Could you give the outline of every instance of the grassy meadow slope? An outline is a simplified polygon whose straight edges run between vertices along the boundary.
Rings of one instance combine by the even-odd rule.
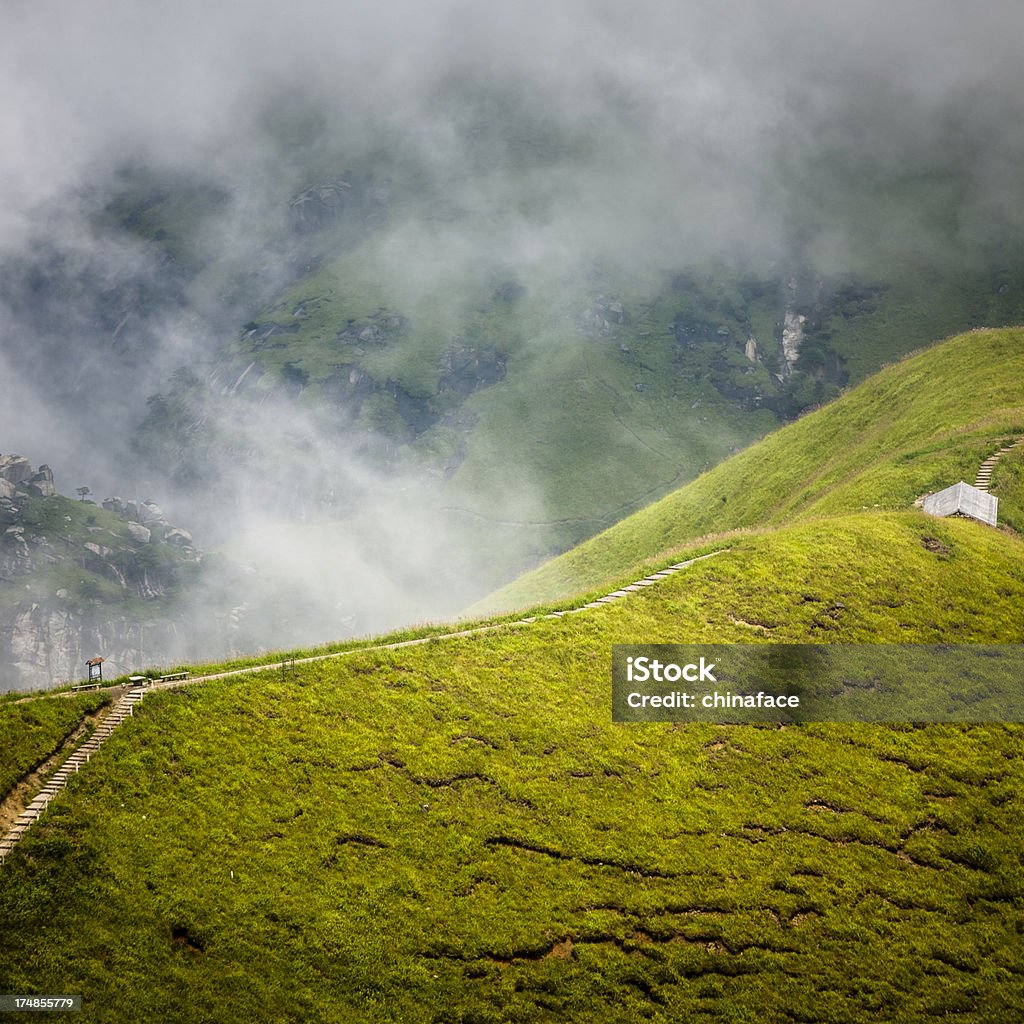
[[[972,483],[980,462],[1009,437],[1024,436],[1024,330],[1018,328],[964,333],[882,371],[838,400],[806,416],[719,465],[693,482],[527,575],[480,603],[478,609],[510,608],[553,599],[618,578],[638,563],[703,535],[739,528],[806,520],[869,508],[897,509],[909,507],[916,497],[964,478]]]
[[[1018,330],[963,336],[894,368],[731,461],[736,477],[714,517],[688,524],[733,478],[717,470],[567,557],[532,592],[549,596],[632,575],[664,551],[728,550],[612,604],[569,616],[396,650],[366,650],[280,672],[213,681],[149,695],[0,868],[0,991],[82,992],[85,1021],[576,1022],[713,1020],[831,1022],[956,1020],[978,1024],[1024,1016],[1024,858],[1020,849],[1021,725],[625,725],[610,722],[610,651],[615,642],[1024,642],[1024,538],[966,520],[937,520],[907,506],[932,481],[971,474],[982,457],[1024,424]],[[1019,464],[1009,458],[995,482],[1012,494]],[[685,542],[711,530],[732,531],[712,541]]]
[[[97,691],[91,691],[53,700],[35,700],[17,704],[13,699],[0,703],[0,749],[3,753],[0,769],[0,799],[10,792],[21,778],[61,748],[62,743],[74,733],[84,718],[109,702],[109,694]]]
[[[999,521],[1024,534],[1024,444],[1003,456],[994,469],[990,491],[999,501],[998,511]]]
[[[7,991],[82,991],[86,1020],[339,1021],[923,1020],[954,1013],[978,1023],[1024,1011],[1024,974],[1020,791],[1024,773],[1019,726],[804,725],[797,727],[618,725],[609,722],[609,644],[637,640],[1024,641],[1024,541],[965,521],[932,522],[910,512],[847,517],[736,538],[730,551],[607,608],[491,634],[313,664],[284,681],[276,675],[219,681],[150,696],[15,853],[0,875],[0,985]]]

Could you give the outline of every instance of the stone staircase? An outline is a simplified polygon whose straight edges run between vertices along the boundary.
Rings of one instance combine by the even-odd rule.
[[[653,585],[698,562],[722,553],[725,549],[720,549],[667,567],[646,577],[638,580],[620,589],[598,598],[588,604],[578,607],[550,613],[541,617],[548,619],[556,618],[597,608],[623,598],[644,588]],[[532,623],[536,618],[518,620],[523,623]]]
[[[143,687],[132,687],[116,702],[89,739],[72,754],[48,780],[44,786],[0,841],[0,865],[23,836],[42,815],[51,801],[65,788],[72,774],[77,772],[103,744],[120,724],[133,714],[134,706],[143,699],[146,691]]]
[[[1000,449],[981,464],[974,483],[976,489],[988,492],[994,467],[1002,456],[1024,443],[1024,438],[1020,438],[1009,445]]]

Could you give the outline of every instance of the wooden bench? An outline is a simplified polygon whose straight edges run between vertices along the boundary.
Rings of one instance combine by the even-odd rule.
[[[96,689],[100,688],[101,684],[99,681],[91,681],[86,683],[76,684],[72,686],[72,691],[80,691]]]
[[[158,681],[162,682],[184,680],[189,678],[189,671],[180,671],[182,672],[170,673],[159,677]]]

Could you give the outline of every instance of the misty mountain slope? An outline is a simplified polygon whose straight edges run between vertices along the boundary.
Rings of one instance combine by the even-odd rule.
[[[228,607],[215,607],[228,595],[206,592],[211,566],[194,547],[191,534],[171,524],[156,503],[108,498],[101,507],[81,493],[78,501],[56,492],[53,473],[44,464],[35,474],[26,457],[3,456],[0,465],[0,690],[45,686],[82,676],[86,659],[100,654],[106,658],[108,674],[122,675],[149,661],[182,647],[178,634],[189,634],[191,616],[205,595],[213,602],[205,614],[226,632]]]
[[[916,215],[939,225],[926,252],[915,236],[854,270],[826,272],[801,255],[757,264],[743,258],[682,264],[684,271],[640,270],[610,258],[545,275],[494,252],[469,263],[465,248],[487,222],[485,210],[445,207],[430,176],[411,172],[393,152],[296,193],[289,208],[293,234],[281,233],[276,245],[292,250],[285,285],[276,299],[149,401],[149,412],[133,439],[137,455],[175,484],[179,502],[200,496],[251,519],[258,503],[281,520],[275,531],[294,550],[343,548],[350,537],[376,552],[377,579],[399,575],[411,552],[389,553],[397,539],[380,529],[387,478],[400,473],[422,511],[414,531],[439,535],[441,556],[431,568],[441,582],[411,613],[451,614],[468,591],[465,578],[449,571],[451,548],[463,551],[480,591],[578,542],[715,463],[802,409],[836,394],[839,386],[952,329],[1024,317],[1012,246],[996,251],[957,242],[929,185],[903,184],[901,195]],[[841,186],[863,222],[879,221],[876,199],[845,179]],[[398,620],[380,614],[402,596],[343,611],[373,629]],[[524,114],[506,111],[484,134],[500,149]],[[311,517],[339,524],[316,535],[298,527],[290,538],[284,522]],[[535,139],[518,156],[528,164],[543,164],[549,155]],[[261,494],[260,480],[277,476],[285,464],[295,477]],[[260,551],[258,530],[228,550]],[[180,236],[172,208],[167,227],[148,231]],[[327,604],[345,605],[343,595],[328,595]],[[369,490],[354,479],[376,477]],[[486,159],[483,174],[498,173]]]
[[[481,603],[480,607],[507,608],[556,598],[624,576],[639,561],[653,558],[703,534],[745,527],[807,520],[871,508],[896,509],[909,507],[917,497],[962,479],[973,482],[979,464],[1008,438],[1024,435],[1024,333],[1019,328],[963,334],[886,369],[827,406],[782,429],[669,496],[528,575]]]
[[[8,386],[0,414],[2,449],[30,452],[102,494],[146,494],[195,535],[197,546],[269,553],[258,569],[288,596],[242,618],[239,646],[309,642],[448,614],[602,529],[899,356],[959,329],[1024,321],[1024,283],[1020,15],[1005,5],[976,16],[952,4],[924,15],[870,0],[854,5],[746,4],[741,12],[644,0],[625,7],[573,2],[558,11],[459,0],[377,6],[248,3],[243,10],[191,2],[146,12],[108,0],[97,19],[78,11],[55,20],[45,4],[17,6],[0,41],[0,123],[9,142],[0,156],[0,374]],[[304,591],[304,614],[280,615]],[[259,543],[269,530],[282,541],[276,552]],[[330,572],[305,571],[321,555]]]
[[[533,542],[533,550],[568,546],[620,515],[637,494],[667,489],[789,417],[908,351],[965,326],[1011,322],[1024,314],[1014,273],[958,263],[923,268],[909,258],[883,265],[890,277],[827,276],[809,266],[760,273],[724,262],[643,277],[623,268],[581,271],[547,282],[494,260],[447,271],[414,233],[419,248],[400,253],[411,281],[394,278],[395,236],[418,227],[422,210],[414,198],[391,214],[396,222],[355,233],[328,226],[316,247],[352,250],[318,268],[245,325],[239,337],[216,354],[210,384],[228,400],[290,404],[315,413],[320,431],[354,444],[372,464],[439,476],[439,504],[469,504],[478,514],[500,520],[510,474],[532,495],[532,525],[550,524]],[[205,468],[204,485],[218,473],[215,406],[199,387],[180,422],[149,418],[136,441],[162,470],[187,487],[190,473]],[[476,224],[465,212],[447,230],[472,232]],[[796,332],[799,340],[784,358],[783,334]]]
[[[168,390],[149,398],[148,414],[133,439],[137,454],[174,484],[176,502],[198,503],[200,523],[219,540],[231,534],[224,551],[290,588],[306,586],[311,598],[305,624],[288,625],[274,612],[258,617],[283,627],[263,644],[305,643],[337,634],[336,620],[359,632],[453,613],[496,585],[611,524],[760,436],[785,417],[836,392],[854,363],[859,374],[953,326],[1014,314],[1022,290],[958,263],[931,274],[893,262],[889,282],[869,283],[849,275],[817,276],[807,267],[787,276],[720,263],[683,273],[643,275],[616,267],[545,280],[490,259],[475,267],[438,268],[423,243],[400,256],[410,281],[394,275],[394,236],[423,202],[398,196],[369,228],[361,204],[298,238],[322,253],[307,276],[191,370],[178,372]],[[791,365],[782,353],[794,323],[801,339]],[[338,568],[327,577],[303,569],[323,558]],[[356,184],[341,194],[376,191],[350,174]],[[471,230],[464,214],[447,229]]]
[[[1014,799],[1023,771],[1018,726],[799,725],[791,727],[619,725],[609,723],[610,649],[615,641],[1023,642],[1024,542],[969,521],[938,520],[910,511],[864,513],[736,536],[729,551],[605,608],[496,633],[303,666],[291,676],[261,675],[150,695],[6,861],[0,893],[1,984],[84,992],[87,1020],[144,1019],[233,1021],[242,1019],[573,1021],[785,1018],[924,1021],[947,1013],[977,1024],[1022,1010],[1020,812]]]

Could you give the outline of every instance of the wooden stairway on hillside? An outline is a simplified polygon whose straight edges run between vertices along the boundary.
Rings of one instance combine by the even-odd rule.
[[[65,788],[72,773],[77,772],[123,721],[131,716],[134,707],[148,692],[144,686],[133,686],[118,701],[87,742],[77,749],[60,767],[0,841],[0,864],[42,814],[52,799]],[[431,643],[446,637],[461,637],[517,625],[533,624],[538,618],[553,619],[602,607],[659,582],[701,561],[725,553],[729,548],[721,548],[666,567],[582,606],[553,612],[540,616],[476,627],[441,635],[434,635],[375,646],[292,660],[291,666],[342,657],[368,650],[390,650]],[[239,676],[278,669],[279,663],[275,662],[191,678],[187,672],[173,673],[150,685],[153,691],[191,685],[205,681]]]
[[[133,687],[118,700],[93,733],[91,737],[70,756],[50,778],[0,841],[0,865],[2,865],[7,855],[45,811],[48,805],[66,786],[72,774],[77,772],[103,744],[120,724],[133,714],[134,706],[143,699],[146,691],[143,687]]]
[[[974,485],[976,489],[988,492],[990,486],[993,469],[1001,457],[1024,443],[1024,438],[1020,438],[1007,446],[1000,449],[984,461],[978,471]]]

